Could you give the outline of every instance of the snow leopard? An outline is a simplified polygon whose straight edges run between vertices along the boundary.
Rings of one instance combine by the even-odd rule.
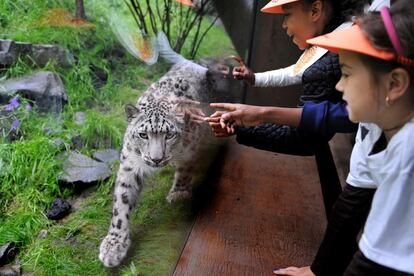
[[[130,215],[144,186],[146,177],[168,164],[172,164],[175,168],[175,173],[170,191],[166,197],[168,203],[191,197],[191,184],[196,157],[201,145],[206,144],[206,139],[214,139],[209,129],[208,124],[193,120],[194,116],[203,116],[203,107],[197,102],[208,102],[212,100],[217,100],[217,93],[226,93],[226,89],[218,85],[223,76],[215,72],[186,59],[168,49],[168,53],[163,55],[175,64],[166,74],[148,88],[140,98],[135,106],[127,104],[126,109],[128,124],[124,137],[123,146],[120,155],[120,165],[117,175],[113,199],[112,217],[108,233],[100,245],[99,258],[106,268],[118,266],[125,257],[131,243],[129,227]]]

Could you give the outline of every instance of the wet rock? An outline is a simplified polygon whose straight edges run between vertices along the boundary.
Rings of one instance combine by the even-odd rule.
[[[73,151],[71,151],[66,154],[65,159],[63,163],[63,169],[64,173],[59,177],[59,180],[68,183],[78,184],[81,183],[95,183],[95,182],[107,179],[111,174],[111,171],[107,164],[93,160],[87,156],[78,153]]]
[[[43,129],[43,133],[47,135],[52,135],[54,134],[54,130],[52,128],[48,127],[44,127]]]
[[[76,135],[71,138],[71,148],[76,150],[80,150],[85,147],[86,142],[85,141],[82,137],[81,135]]]
[[[32,45],[32,52],[31,56],[35,63],[39,66],[44,66],[51,61],[55,61],[59,66],[64,67],[69,67],[73,65],[75,61],[74,57],[68,50],[64,49],[59,46],[55,45]]]
[[[35,104],[40,111],[44,112],[61,113],[64,104],[67,102],[68,98],[63,85],[62,81],[58,75],[52,72],[42,71],[34,74],[18,78],[10,79],[0,83],[0,103],[7,103],[16,93],[25,98],[35,101]]]
[[[70,212],[71,208],[71,207],[70,203],[62,199],[59,198],[54,201],[54,202],[47,212],[46,216],[47,216],[48,219],[54,220],[58,220],[66,216]]]
[[[16,62],[20,57],[26,56],[30,56],[30,58],[36,65],[41,66],[45,66],[47,63],[52,61],[57,63],[60,67],[69,67],[73,65],[75,61],[74,57],[68,50],[61,47],[57,45],[37,45],[29,43],[9,40],[0,40],[0,65],[6,66],[10,66]]]
[[[57,146],[55,147],[59,149],[63,149],[65,148],[65,144],[63,139],[59,138],[56,138],[52,140],[54,145]]]
[[[77,125],[83,125],[86,120],[86,114],[83,112],[76,112],[74,115],[74,120]]]
[[[93,158],[99,161],[109,164],[113,163],[118,160],[119,160],[119,151],[118,151],[114,149],[105,149],[97,151],[93,154]]]
[[[0,246],[0,265],[3,265],[8,263],[12,261],[16,255],[18,251],[18,249],[15,245],[14,243],[10,242]]]
[[[20,56],[29,54],[31,53],[32,43],[17,42],[10,40],[0,40],[0,65],[9,66],[15,63]]]
[[[20,265],[5,265],[7,266],[0,267],[0,276],[20,276],[21,274],[21,269]]]
[[[48,235],[48,231],[44,229],[42,229],[39,233],[37,237],[37,239],[43,239]]]
[[[108,78],[108,73],[103,69],[93,64],[89,66],[91,70],[93,83],[95,87],[99,88],[101,87],[107,82]]]

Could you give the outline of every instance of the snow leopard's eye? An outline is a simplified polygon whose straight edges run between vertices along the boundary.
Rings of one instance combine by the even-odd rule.
[[[167,133],[166,134],[166,139],[168,140],[173,138],[177,135],[173,132],[169,132]]]
[[[146,133],[139,133],[138,136],[142,139],[143,139],[147,140],[148,138],[148,134]]]

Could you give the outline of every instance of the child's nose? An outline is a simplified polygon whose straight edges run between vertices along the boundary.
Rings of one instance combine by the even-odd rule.
[[[343,93],[343,88],[342,83],[341,79],[342,81],[342,77],[338,82],[335,87],[338,91]]]
[[[282,26],[283,29],[286,29],[287,28],[286,19],[287,18],[283,17]]]

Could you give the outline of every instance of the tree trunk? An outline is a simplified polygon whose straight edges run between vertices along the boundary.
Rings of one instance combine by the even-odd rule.
[[[83,0],[76,0],[76,18],[80,19],[84,19],[84,20],[88,19],[86,17],[84,6]]]

